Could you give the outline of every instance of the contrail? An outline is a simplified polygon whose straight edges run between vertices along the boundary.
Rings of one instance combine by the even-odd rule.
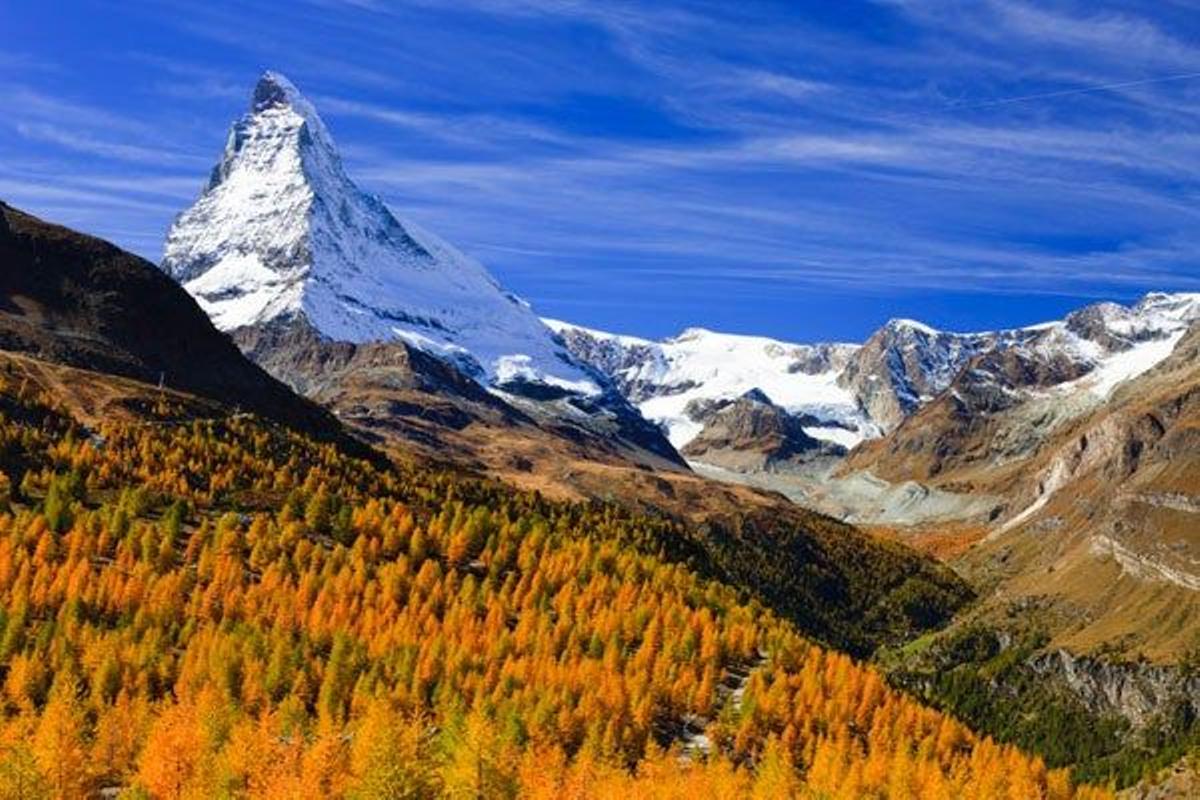
[[[1145,85],[1200,78],[1200,71],[1182,74],[1114,83],[1096,86],[1084,87],[1047,92],[973,103],[949,104],[946,109],[971,109],[1010,104],[1022,102],[1088,93],[1108,91]]]

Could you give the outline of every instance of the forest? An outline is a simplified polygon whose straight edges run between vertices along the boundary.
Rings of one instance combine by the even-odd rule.
[[[148,421],[112,421],[88,430],[35,389],[4,377],[0,390],[0,650],[3,722],[0,726],[0,798],[87,797],[102,791],[125,798],[246,797],[432,797],[1093,798],[1110,796],[1010,745],[999,744],[890,687],[873,667],[815,643],[758,599],[672,556],[683,534],[677,523],[603,502],[566,503],[414,463],[382,466],[247,415],[207,421],[178,418],[166,407]]]

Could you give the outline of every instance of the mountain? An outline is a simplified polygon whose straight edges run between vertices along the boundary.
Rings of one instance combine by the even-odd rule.
[[[775,404],[760,390],[754,389],[733,400],[692,400],[685,410],[687,417],[703,425],[702,429],[681,451],[684,456],[715,466],[741,471],[758,471],[785,468],[792,460],[844,453],[844,448],[813,438],[805,429],[820,424],[813,418],[794,415]]]
[[[503,289],[484,267],[410,221],[398,218],[378,199],[362,191],[347,176],[330,134],[313,107],[284,76],[268,71],[255,86],[249,112],[233,125],[223,153],[199,199],[176,219],[167,238],[161,268],[193,295],[219,328],[227,332],[259,364],[298,391],[325,402],[375,433],[440,450],[466,426],[477,421],[488,433],[475,438],[476,451],[489,445],[493,432],[519,424],[524,438],[553,437],[564,447],[656,467],[681,468],[684,463],[658,429],[641,418],[604,375],[574,358],[524,301]],[[477,387],[445,373],[446,364]],[[452,446],[472,449],[461,437]]]
[[[223,154],[198,201],[177,217],[167,237],[162,268],[193,295],[221,330],[232,331],[281,319],[304,320],[329,341],[356,342],[402,340],[454,363],[464,372],[489,384],[518,390],[527,383],[540,383],[572,393],[595,394],[601,391],[592,374],[572,359],[522,300],[503,289],[481,265],[410,221],[397,219],[379,199],[362,191],[347,177],[329,132],[311,105],[283,75],[267,72],[254,89],[250,112],[233,126]]]
[[[197,303],[149,262],[104,241],[40,220],[0,201],[0,349],[28,354],[42,360],[119,376],[207,398],[259,414],[327,438],[342,438],[341,426],[325,410],[301,398],[245,358],[227,337],[215,329]]]
[[[901,319],[890,321],[868,338],[838,377],[838,384],[852,392],[867,415],[883,430],[889,430],[947,388],[966,362],[980,353],[1027,338],[1032,333],[1025,331],[970,333],[964,334],[941,331],[912,320]]]
[[[1114,386],[1145,371],[1169,354],[1190,320],[1200,316],[1197,295],[1151,294],[1131,307],[1105,302],[1077,310],[1061,320],[1021,328],[971,333],[944,332],[912,320],[890,320],[861,344],[801,344],[694,329],[660,342],[602,332],[553,320],[547,321],[576,356],[607,374],[644,416],[666,428],[674,445],[685,450],[704,431],[704,422],[693,414],[707,402],[734,400],[754,390],[762,391],[783,409],[806,420],[805,434],[851,451],[842,475],[863,471],[894,484],[940,475],[948,460],[975,458],[981,449],[1013,447],[1011,440],[990,436],[989,420],[1000,410],[1023,406],[1038,423],[1081,413],[1103,402]],[[857,487],[850,502],[870,505],[879,497],[872,487]],[[705,456],[693,447],[688,457],[703,463]],[[866,488],[872,499],[862,497],[859,488]]]
[[[848,344],[799,345],[761,337],[725,334],[694,327],[674,337],[659,342],[608,333],[549,319],[545,321],[558,334],[574,355],[606,374],[646,418],[663,426],[675,447],[684,447],[702,431],[703,423],[691,414],[704,401],[733,400],[757,389],[789,413],[807,418],[806,435],[849,448],[865,437],[876,436],[880,433],[861,408],[853,392],[839,385],[837,380],[859,348]]]
[[[1080,309],[1059,322],[1037,327],[1019,344],[973,355],[947,388],[885,436],[859,446],[827,480],[828,485],[852,485],[868,477],[883,485],[917,485],[944,507],[950,497],[959,504],[959,522],[931,521],[929,504],[908,510],[907,522],[889,532],[910,543],[957,541],[947,559],[980,593],[974,607],[919,648],[897,654],[892,679],[1002,740],[1039,749],[1051,764],[1073,763],[1081,776],[1113,777],[1123,786],[1170,762],[1200,739],[1200,681],[1194,669],[1200,646],[1200,544],[1196,536],[1200,487],[1200,294],[1150,294],[1132,306],[1103,303]]]
[[[1023,469],[1022,462],[1066,424],[1108,405],[1117,387],[1148,372],[1173,354],[1191,324],[1200,318],[1200,295],[1155,293],[1128,307],[1111,303],[1095,304],[1071,313],[1062,321],[1003,333],[992,348],[971,358],[940,395],[926,403],[884,438],[866,444],[850,455],[844,471],[867,470],[887,481],[914,479],[939,484],[1004,492]]]
[[[1200,542],[1194,534],[1200,502],[1200,320],[1183,332],[1171,354],[1136,379],[1115,388],[1106,402],[1072,418],[1061,419],[1022,452],[988,471],[976,464],[949,462],[946,477],[956,481],[968,472],[978,484],[994,475],[1009,502],[990,534],[964,557],[961,568],[982,583],[999,584],[1007,601],[1036,596],[1045,613],[1054,608],[1061,621],[1048,626],[1057,645],[1088,653],[1102,647],[1113,652],[1138,653],[1161,662],[1174,658],[1200,643],[1196,622],[1200,615]],[[998,413],[992,423],[993,431],[1010,438],[1020,426],[1021,409]],[[1000,486],[985,484],[984,489],[997,492]]]
[[[930,460],[914,454],[907,459],[916,470],[932,464],[941,468],[930,480],[964,495],[986,494],[996,499],[992,516],[950,562],[981,594],[971,610],[916,649],[898,653],[892,679],[999,739],[1039,749],[1051,764],[1074,763],[1079,777],[1115,778],[1125,786],[1173,761],[1200,739],[1200,537],[1200,322],[1193,322],[1184,332],[1129,348],[1139,370],[1158,356],[1145,348],[1175,342],[1171,353],[1137,375],[1117,383],[1116,367],[1053,387],[1033,399],[997,407],[975,424],[946,422],[940,400],[903,424],[896,434],[913,425],[926,433],[907,435],[916,448],[929,449],[937,432],[965,428],[959,437],[938,436],[947,452]],[[888,448],[871,464],[894,473],[903,469]],[[914,542],[914,535],[901,531],[900,539]]]
[[[1092,387],[1100,396],[1115,383],[1137,374],[1168,354],[1187,322],[1197,314],[1194,296],[1154,293],[1129,308],[1115,303],[1098,303],[1070,313],[1064,319],[1021,328],[975,333],[948,333],[911,320],[892,320],[872,335],[856,353],[839,379],[839,384],[852,390],[867,414],[885,431],[892,431],[906,419],[939,398],[959,378],[978,389],[990,381],[1000,391],[1038,390],[1092,375],[1080,388]]]

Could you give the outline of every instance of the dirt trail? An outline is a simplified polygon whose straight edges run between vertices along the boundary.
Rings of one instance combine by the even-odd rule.
[[[768,662],[767,655],[760,650],[755,658],[747,662],[737,662],[729,665],[723,670],[717,686],[712,717],[706,717],[689,714],[682,719],[679,730],[673,739],[681,744],[681,760],[690,760],[696,756],[705,757],[712,752],[712,743],[705,732],[712,718],[720,716],[728,706],[736,713],[740,712],[743,698],[751,673]]]

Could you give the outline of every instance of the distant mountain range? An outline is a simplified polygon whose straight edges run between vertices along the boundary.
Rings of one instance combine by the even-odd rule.
[[[889,436],[918,411],[941,400],[982,411],[1010,406],[1040,392],[1070,393],[1081,410],[1102,402],[1112,387],[1145,371],[1167,356],[1189,323],[1200,316],[1200,302],[1195,295],[1151,295],[1131,308],[1109,303],[1088,306],[1059,321],[1018,329],[964,334],[940,331],[913,320],[891,320],[863,343],[799,344],[693,328],[662,342],[601,332],[555,320],[539,320],[528,305],[501,287],[485,268],[359,189],[345,173],[331,136],[314,108],[284,76],[268,72],[255,87],[248,113],[233,125],[224,151],[197,203],[179,215],[168,236],[162,265],[255,360],[292,387],[328,402],[336,395],[340,413],[370,418],[377,430],[380,416],[412,417],[411,403],[379,403],[391,392],[434,387],[457,398],[458,410],[471,420],[498,413],[589,440],[600,451],[608,444],[682,466],[676,452],[700,438],[687,457],[750,472],[843,455],[865,442]],[[428,358],[442,362],[468,383],[442,375]],[[361,408],[364,396],[376,398],[368,415]],[[404,380],[396,383],[397,362],[403,362]],[[465,388],[473,381],[485,394]]]
[[[546,320],[576,357],[608,374],[648,419],[663,426],[678,449],[704,434],[705,403],[733,400],[755,390],[784,412],[800,418],[804,434],[848,450],[862,442],[888,435],[919,410],[941,399],[980,411],[1018,404],[1034,394],[1051,390],[1077,397],[1080,409],[1100,404],[1117,384],[1143,373],[1168,356],[1189,325],[1200,318],[1200,294],[1150,294],[1131,308],[1108,302],[1085,307],[1058,321],[1016,329],[974,333],[944,332],[911,320],[891,320],[860,345],[841,343],[797,344],[759,337],[732,335],[696,328],[659,342],[587,329],[556,320]],[[827,453],[814,447],[806,452]]]

